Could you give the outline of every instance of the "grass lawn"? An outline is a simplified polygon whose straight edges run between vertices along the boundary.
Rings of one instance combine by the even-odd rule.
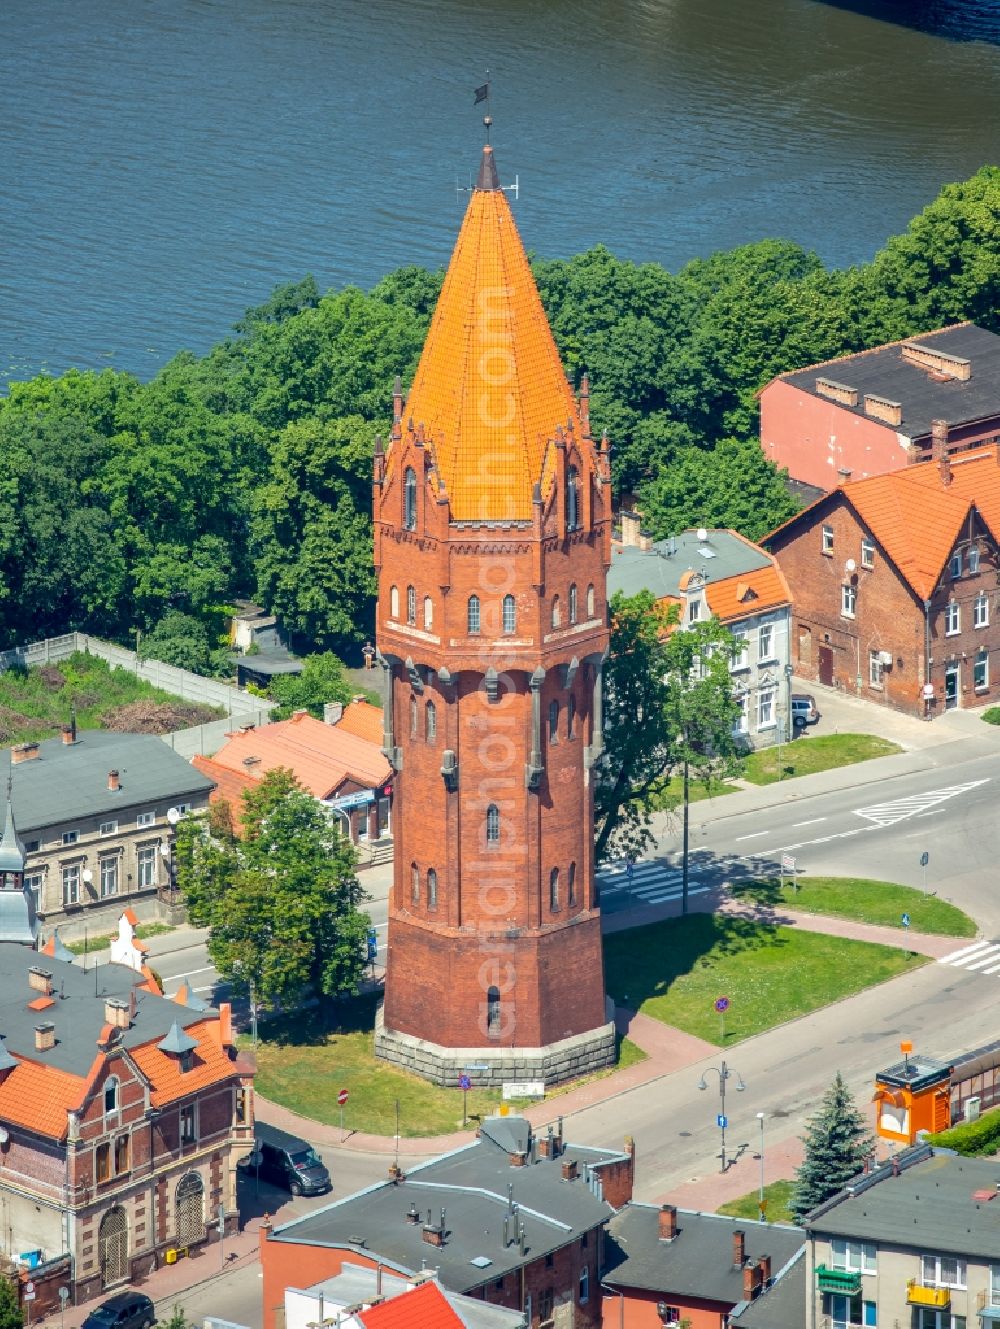
[[[779,1180],[764,1187],[767,1221],[777,1223],[794,1223],[794,1219],[788,1207],[794,1183],[790,1180]],[[741,1219],[759,1220],[759,1190],[755,1190],[735,1200],[719,1205],[717,1213]]]
[[[134,702],[165,703],[182,708],[185,724],[196,724],[222,714],[217,708],[182,702],[168,693],[147,683],[128,670],[111,666],[101,658],[78,651],[62,662],[23,669],[12,668],[0,674],[0,744],[42,740],[56,734],[70,719],[74,707],[79,729],[99,729],[111,713]]]
[[[605,963],[609,991],[617,1001],[715,1044],[725,1047],[926,963],[927,959],[902,949],[838,938],[727,916],[696,914],[606,936]],[[713,1002],[721,996],[729,997],[724,1036]]]
[[[345,1129],[391,1136],[395,1131],[395,1104],[399,1102],[400,1135],[408,1137],[449,1133],[462,1127],[462,1092],[458,1089],[442,1088],[376,1060],[373,1053],[374,1002],[362,999],[341,1010],[341,1032],[323,1032],[317,1013],[261,1024],[255,1087],[261,1095],[304,1116],[331,1125],[339,1125],[340,1115],[335,1096],[342,1087],[350,1092],[344,1115]],[[468,1092],[468,1117],[494,1113],[502,1099],[501,1091],[474,1089]],[[618,1069],[645,1059],[645,1054],[626,1038],[620,1041]],[[579,1080],[551,1091],[556,1094],[585,1082]],[[614,1073],[608,1069],[594,1075],[605,1076]]]
[[[92,953],[108,947],[117,936],[117,932],[106,936],[89,937],[86,941],[80,940],[63,943],[67,949],[75,954]],[[138,939],[143,940],[153,937],[167,934],[175,930],[173,926],[165,923],[154,922],[146,924],[140,924],[135,930],[135,934]]]
[[[651,805],[655,811],[671,811],[683,803],[683,777],[674,777],[662,785],[653,795]],[[692,803],[738,791],[739,787],[723,780],[713,780],[707,785],[700,781],[692,778],[689,782],[689,802]]]
[[[797,878],[797,889],[791,880],[772,877],[734,883],[731,889],[734,897],[767,906],[785,905],[795,910],[844,918],[902,929],[901,919],[904,912],[909,915],[912,928],[916,931],[958,937],[975,937],[977,929],[973,920],[952,904],[913,888],[864,878],[806,876]]]
[[[748,754],[745,762],[744,777],[753,784],[764,785],[776,782],[779,778],[786,779],[865,761],[877,757],[894,754],[902,750],[897,744],[879,737],[861,734],[834,734],[800,739],[780,747],[780,767],[777,746]]]

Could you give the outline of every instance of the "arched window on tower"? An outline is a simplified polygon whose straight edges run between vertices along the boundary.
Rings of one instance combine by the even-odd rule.
[[[567,900],[569,907],[575,907],[577,903],[576,874],[576,863],[571,861],[568,871]]]
[[[467,608],[467,630],[470,635],[474,635],[479,634],[481,621],[480,606],[480,601],[478,596],[475,594],[469,597]]]
[[[427,874],[427,905],[429,909],[435,909],[437,906],[437,877],[436,870],[430,868]]]
[[[436,708],[433,701],[428,701],[425,710],[425,738],[428,743],[434,743],[436,739]]]
[[[407,467],[404,476],[404,527],[410,531],[416,528],[416,507],[417,491],[415,470],[411,467]]]
[[[433,625],[433,603],[431,597],[428,596],[424,598],[423,607],[423,625],[425,629],[431,629]]]
[[[495,1037],[499,1036],[500,1030],[501,1005],[499,988],[495,986],[490,986],[487,992],[487,1035]]]
[[[566,480],[566,526],[568,531],[576,531],[579,526],[579,474],[576,466],[571,466],[567,469]]]
[[[570,625],[575,625],[578,620],[578,596],[576,584],[571,584],[569,591],[569,621]]]
[[[516,602],[515,597],[511,594],[504,596],[502,607],[502,622],[504,634],[511,635],[516,631]]]
[[[412,585],[407,587],[407,624],[411,626],[416,626],[416,594],[415,589]]]
[[[595,591],[594,586],[590,583],[587,590],[587,613],[588,619],[593,619],[595,612]]]
[[[549,887],[550,893],[550,911],[556,911],[560,908],[559,897],[559,869],[556,867],[551,870]]]
[[[414,738],[417,736],[418,728],[418,709],[416,697],[411,696],[410,701],[410,736]]]
[[[420,897],[420,874],[417,866],[414,862],[411,866],[411,897],[413,903],[419,903]]]
[[[486,816],[486,843],[489,845],[495,845],[500,843],[500,815],[498,806],[494,804],[490,804],[487,809]]]
[[[390,618],[394,619],[398,619],[399,615],[399,592],[397,586],[392,585],[390,589]]]
[[[575,700],[572,695],[568,698],[567,705],[567,737],[570,741],[575,738],[575,730],[576,708]]]
[[[549,742],[553,744],[558,742],[559,712],[560,708],[557,700],[552,700],[549,705],[548,712],[548,736]]]
[[[551,627],[558,628],[561,624],[561,610],[560,597],[557,595],[553,597],[551,612]]]

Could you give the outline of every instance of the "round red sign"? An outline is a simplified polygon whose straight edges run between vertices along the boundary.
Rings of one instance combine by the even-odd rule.
[[[338,1092],[337,1099],[338,1104],[342,1106],[347,1103],[349,1095],[347,1089],[343,1089]]]

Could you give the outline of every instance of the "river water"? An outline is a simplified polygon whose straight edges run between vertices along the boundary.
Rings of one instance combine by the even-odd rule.
[[[695,256],[773,234],[795,239],[835,265],[864,261],[944,184],[996,159],[996,111],[1000,101],[1000,0],[310,0],[6,0],[0,55],[0,384],[48,368],[117,366],[147,377],[180,347],[203,352],[274,285],[313,272],[322,287],[372,283],[396,265],[446,263],[483,137],[471,90],[491,71],[495,150],[502,177],[521,186],[516,213],[527,246],[545,256],[568,256],[601,241],[621,256],[678,266]]]

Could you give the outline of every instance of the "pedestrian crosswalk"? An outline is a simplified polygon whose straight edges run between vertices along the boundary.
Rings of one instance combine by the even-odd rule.
[[[888,802],[868,806],[856,809],[856,815],[884,827],[921,815],[927,815],[933,810],[939,809],[940,805],[987,782],[989,777],[941,789],[927,791]]]
[[[968,971],[977,971],[987,975],[1000,974],[1000,942],[981,940],[963,947],[940,958],[939,963],[964,969]]]
[[[657,904],[681,897],[683,888],[683,874],[681,864],[665,859],[654,859],[635,862],[630,870],[623,861],[610,864],[598,870],[597,877],[601,900],[612,908],[624,908],[636,904]],[[689,896],[703,894],[714,888],[704,880],[704,873],[710,859],[714,877],[718,880],[736,865],[743,862],[738,858],[718,859],[704,851],[694,851],[689,858]]]

